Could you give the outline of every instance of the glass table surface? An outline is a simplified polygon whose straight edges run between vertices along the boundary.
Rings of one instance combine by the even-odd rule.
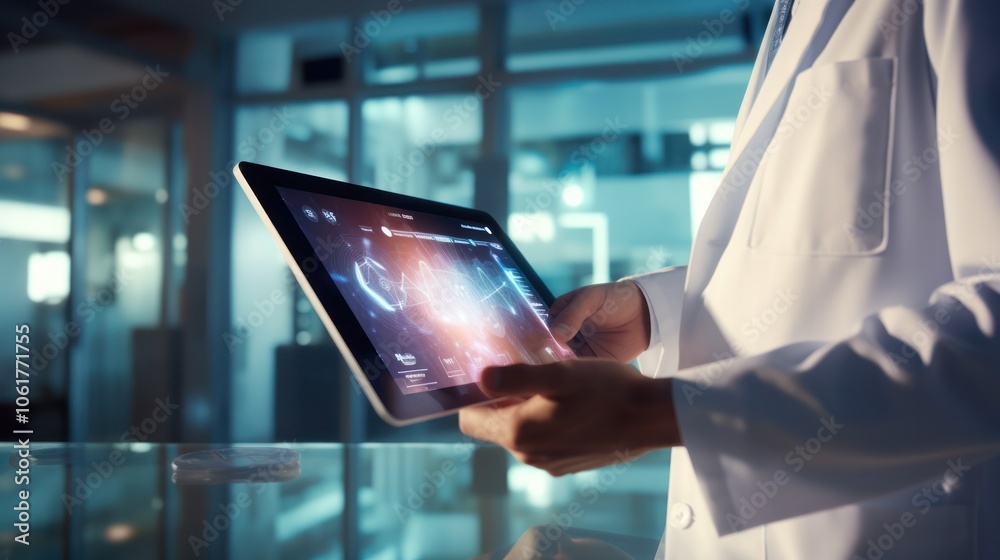
[[[5,443],[0,478],[0,558],[75,559],[354,559],[419,560],[423,559],[652,558],[663,531],[670,452],[656,452],[640,457],[627,456],[607,468],[558,478],[516,462],[501,448],[464,442],[449,444],[303,444],[213,445],[132,443],[76,444],[30,443],[30,452],[15,442]]]

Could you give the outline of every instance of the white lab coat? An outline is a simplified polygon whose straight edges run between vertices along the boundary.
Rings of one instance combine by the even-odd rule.
[[[636,277],[650,304],[655,336],[639,361],[645,375],[672,376],[683,447],[675,450],[671,465],[667,527],[660,554],[684,560],[1000,559],[1000,243],[1000,4],[995,0],[799,0],[795,16],[769,72],[764,73],[765,42],[737,123],[730,165],[696,237],[690,265]]]

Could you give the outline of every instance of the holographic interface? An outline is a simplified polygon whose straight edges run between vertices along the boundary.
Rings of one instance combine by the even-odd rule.
[[[575,357],[570,350],[554,341],[546,326],[547,307],[488,226],[439,215],[419,213],[363,202],[277,187],[284,200],[402,392],[406,394],[477,382],[484,366],[517,363],[545,363]]]

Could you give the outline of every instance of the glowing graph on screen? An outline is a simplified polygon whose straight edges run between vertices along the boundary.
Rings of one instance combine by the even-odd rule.
[[[469,228],[444,217],[417,214],[406,221],[392,218],[401,215],[381,206],[290,191],[304,199],[283,195],[293,211],[310,202],[337,216],[336,223],[298,218],[299,225],[317,238],[329,237],[334,248],[322,262],[403,392],[423,391],[475,382],[485,366],[518,362],[539,363],[573,356],[571,352],[555,343],[544,324],[548,313],[543,302],[496,239],[479,227],[478,239],[467,237]]]

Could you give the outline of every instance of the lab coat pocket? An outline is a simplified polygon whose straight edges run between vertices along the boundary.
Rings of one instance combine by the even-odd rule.
[[[758,189],[749,242],[750,248],[758,252],[791,255],[841,256],[877,254],[885,250],[888,242],[889,221],[888,206],[895,103],[895,59],[862,59],[821,65],[802,71],[795,80],[788,104],[778,128],[761,161]]]

